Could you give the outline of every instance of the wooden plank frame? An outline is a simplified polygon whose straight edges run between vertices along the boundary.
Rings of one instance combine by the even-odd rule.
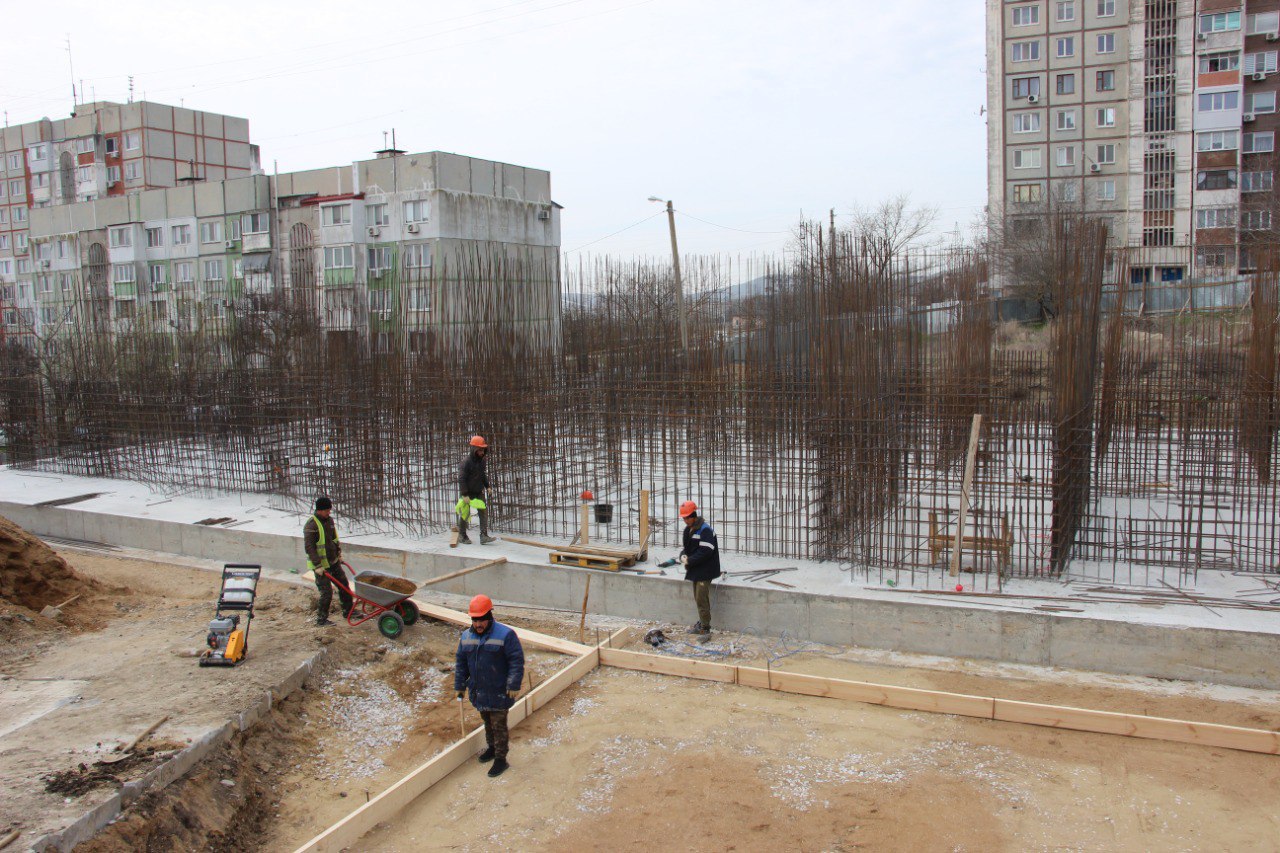
[[[423,764],[344,818],[297,849],[296,853],[335,853],[353,845],[377,825],[391,817],[437,783],[478,754],[486,742],[482,725]],[[509,712],[507,725],[514,727],[600,665],[599,649],[627,630],[623,629],[607,639],[599,646],[589,647],[569,664],[516,702]]]

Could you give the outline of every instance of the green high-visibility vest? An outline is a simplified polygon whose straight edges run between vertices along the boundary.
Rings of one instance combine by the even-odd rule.
[[[323,563],[322,568],[327,569],[329,566],[327,556],[326,544],[327,542],[325,529],[321,519],[317,515],[313,515],[313,519],[316,523],[318,533],[317,552]],[[308,557],[308,568],[313,571],[317,571],[317,567]],[[339,541],[335,527],[335,542]]]

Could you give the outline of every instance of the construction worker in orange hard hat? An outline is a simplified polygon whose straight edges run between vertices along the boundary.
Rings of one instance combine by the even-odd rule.
[[[679,514],[685,524],[683,532],[683,548],[678,558],[658,564],[665,567],[679,562],[685,566],[686,580],[693,582],[694,598],[699,617],[697,623],[690,629],[690,633],[706,637],[711,635],[711,622],[710,590],[712,581],[721,575],[720,558],[717,538],[710,524],[700,515],[696,503],[688,499],[679,506]]]
[[[486,460],[488,445],[483,436],[475,435],[469,441],[471,452],[461,465],[459,479],[461,497],[455,507],[459,535],[458,542],[462,544],[472,544],[467,534],[467,527],[473,512],[478,513],[480,529],[480,541],[482,545],[490,544],[496,540],[488,534],[487,505],[487,494],[489,483],[486,471]]]
[[[522,646],[514,630],[493,618],[493,603],[487,595],[479,594],[472,598],[468,610],[473,625],[462,633],[456,655],[454,686],[459,703],[469,689],[471,702],[480,714],[484,724],[487,748],[478,758],[481,763],[494,762],[487,774],[491,777],[500,776],[509,766],[507,759],[509,745],[508,713],[518,694],[524,675],[524,655]]]

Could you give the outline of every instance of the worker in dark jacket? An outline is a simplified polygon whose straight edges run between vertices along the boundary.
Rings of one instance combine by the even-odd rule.
[[[314,574],[319,596],[316,626],[327,626],[333,624],[328,618],[332,599],[333,586],[325,570],[346,577],[341,565],[341,548],[335,523],[331,516],[333,503],[326,495],[316,499],[314,515],[304,525],[304,547],[308,560],[308,567]],[[353,605],[352,597],[346,589],[339,588],[338,592],[344,619],[348,616]]]
[[[690,633],[709,637],[711,631],[710,589],[712,581],[721,575],[720,557],[716,535],[708,522],[698,514],[698,509],[694,501],[685,501],[678,510],[685,524],[683,532],[683,547],[679,560],[686,568],[686,579],[693,582],[694,596],[699,618]]]
[[[472,544],[467,534],[467,527],[473,510],[479,514],[480,538],[481,544],[489,544],[495,541],[488,533],[486,494],[489,485],[485,465],[488,446],[483,437],[475,434],[470,440],[471,452],[460,468],[459,482],[461,497],[457,504],[459,542],[463,544]]]
[[[494,620],[491,599],[481,593],[473,598],[468,607],[473,626],[463,632],[456,654],[454,688],[460,702],[469,687],[471,702],[480,714],[484,723],[487,748],[478,758],[481,763],[494,762],[488,773],[491,778],[500,775],[508,768],[508,713],[518,694],[524,675],[524,652],[515,630]]]

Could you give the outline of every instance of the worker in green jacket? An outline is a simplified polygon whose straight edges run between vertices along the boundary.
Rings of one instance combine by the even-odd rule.
[[[308,568],[315,574],[315,583],[319,592],[317,619],[316,624],[321,627],[333,624],[329,617],[334,585],[326,572],[336,574],[346,581],[346,576],[341,565],[341,547],[332,514],[332,501],[326,496],[322,496],[315,501],[315,512],[304,526],[304,546],[308,560]],[[354,603],[348,590],[339,586],[338,591],[344,619],[348,617]]]

